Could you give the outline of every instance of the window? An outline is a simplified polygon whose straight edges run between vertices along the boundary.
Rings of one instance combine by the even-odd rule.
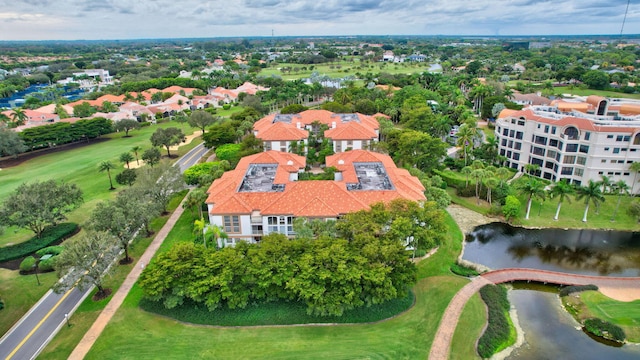
[[[513,160],[520,160],[520,153],[516,152],[514,152],[513,155]]]
[[[576,156],[572,155],[568,155],[564,157],[563,162],[565,164],[574,164],[576,160]]]
[[[630,136],[624,136],[623,139],[623,141],[630,141]]]
[[[612,135],[607,135],[607,139],[613,139],[614,136]]]
[[[583,138],[587,141],[590,140],[590,132],[585,132],[585,137]]]
[[[556,134],[556,128],[554,125],[551,130],[551,134]]]
[[[613,151],[614,154],[619,154],[620,152],[620,148],[614,148]]]
[[[531,160],[531,164],[537,165],[541,167],[543,166],[544,161],[541,159],[532,157]]]
[[[342,152],[342,142],[340,141],[336,141],[335,143],[336,148],[336,152]]]
[[[623,141],[623,135],[617,135],[616,137],[616,141]]]
[[[271,142],[267,141],[263,143],[265,144],[264,145],[265,151],[270,151],[272,149],[271,146]]]
[[[353,148],[353,142],[352,140],[348,140],[347,143],[347,147],[349,148]]]
[[[574,175],[577,176],[583,176],[583,174],[584,170],[581,168],[576,168],[574,172]]]
[[[617,164],[618,163],[619,164],[623,164],[626,162],[623,160],[618,160]]]
[[[286,235],[294,235],[293,228],[293,216],[268,216],[268,233],[277,232]]]
[[[509,137],[514,137],[515,133],[515,130],[510,130],[509,135]]]
[[[287,141],[280,141],[280,151],[282,152],[286,152],[287,150]]]
[[[578,148],[578,144],[567,144],[566,148],[566,152],[577,152]]]
[[[566,128],[564,132],[565,137],[570,140],[578,140],[579,138],[579,133],[578,129],[572,126],[570,126]]]
[[[579,151],[582,153],[588,153],[589,149],[589,146],[587,145],[580,145]]]
[[[558,142],[557,148],[561,151],[562,151],[563,147],[563,142]]]
[[[562,175],[572,175],[573,173],[573,167],[562,167],[561,174]]]
[[[547,137],[535,136],[534,141],[536,144],[545,145],[547,144]]]
[[[504,136],[508,136],[508,134],[509,130],[505,128],[504,130],[503,128],[503,131],[502,135]]]
[[[633,144],[636,145],[640,145],[640,133],[639,133],[635,135],[634,138]]]
[[[507,144],[507,139],[505,138],[503,138],[501,142],[501,146],[506,146]]]
[[[525,121],[521,120],[518,120],[517,123],[519,126],[523,126],[525,125]]]
[[[602,163],[606,163],[606,159],[602,159],[601,162]]]
[[[586,157],[580,156],[576,158],[578,159],[577,160],[576,163],[580,165],[585,165],[586,163]]]
[[[550,159],[554,159],[556,156],[557,152],[553,150],[548,150],[547,153],[547,157],[552,158]]]
[[[543,156],[545,155],[545,151],[544,148],[538,147],[533,147],[532,149],[532,153],[536,155]]]
[[[554,165],[552,162],[547,161],[545,164],[545,168],[552,169],[553,169]]]
[[[523,132],[519,131],[516,134],[516,139],[522,140],[523,138]]]
[[[604,150],[604,151],[608,151],[611,149],[609,147],[605,147]]]
[[[515,150],[521,150],[521,145],[523,145],[519,142],[515,142],[514,147]]]
[[[252,225],[252,235],[262,235],[263,233],[263,225]]]
[[[509,148],[513,148],[513,142],[514,142],[513,140],[509,140],[508,145]]]
[[[549,146],[556,147],[557,147],[558,143],[558,140],[554,139],[550,139],[549,142]]]
[[[549,131],[549,125],[545,125],[544,129],[544,133],[548,133]]]
[[[240,223],[239,216],[223,216],[224,224],[224,229],[226,233],[240,233]]]

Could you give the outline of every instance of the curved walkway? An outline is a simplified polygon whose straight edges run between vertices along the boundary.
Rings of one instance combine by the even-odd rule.
[[[512,268],[493,271],[485,273],[475,278],[458,292],[451,301],[446,309],[441,321],[429,354],[429,360],[445,360],[449,358],[450,346],[453,335],[458,321],[466,303],[479,289],[488,284],[497,284],[515,281],[530,281],[568,285],[581,285],[594,284],[598,287],[635,290],[640,290],[640,277],[612,277],[577,275],[558,272],[519,268]]]

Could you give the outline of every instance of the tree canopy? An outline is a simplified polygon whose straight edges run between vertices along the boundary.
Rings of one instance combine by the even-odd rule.
[[[163,146],[166,148],[168,157],[171,157],[170,151],[170,147],[177,145],[185,141],[185,136],[180,128],[173,127],[169,127],[167,128],[158,128],[152,135],[150,139],[152,145],[158,147]]]
[[[54,180],[36,181],[29,183],[23,183],[0,205],[0,221],[5,225],[22,227],[31,230],[39,237],[46,228],[57,224],[66,219],[65,215],[83,202],[82,192],[76,185],[62,182],[58,183]]]

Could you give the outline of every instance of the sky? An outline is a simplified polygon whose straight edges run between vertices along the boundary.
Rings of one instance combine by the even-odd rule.
[[[620,34],[628,0],[429,0],[227,0],[0,0],[0,40],[90,40],[113,39],[272,36],[302,36],[365,35],[565,35]],[[640,1],[631,1],[624,28],[624,34],[640,34]]]

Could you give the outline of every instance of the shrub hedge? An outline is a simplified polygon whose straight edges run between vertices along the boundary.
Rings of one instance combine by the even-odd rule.
[[[480,294],[488,309],[488,322],[487,327],[478,342],[477,347],[478,354],[483,358],[489,358],[509,339],[510,327],[508,317],[508,313],[510,306],[507,296],[507,291],[505,287],[501,285],[486,285],[480,290]]]
[[[27,273],[31,271],[36,262],[36,259],[32,256],[28,256],[20,263],[19,268],[21,273]]]
[[[584,325],[586,330],[595,335],[601,337],[621,342],[625,342],[626,335],[623,330],[623,329],[613,324],[603,320],[596,318],[585,319]]]
[[[36,251],[36,255],[40,258],[45,255],[50,255],[54,256],[58,255],[64,250],[64,246],[60,245],[55,245],[53,246],[49,246],[40,250]]]
[[[591,290],[597,291],[598,289],[599,288],[595,285],[592,284],[588,285],[583,285],[567,286],[560,289],[559,294],[561,297],[566,296],[573,293]]]
[[[467,277],[477,276],[480,274],[475,269],[458,264],[452,264],[450,268],[451,272],[455,273],[454,274]]]
[[[63,223],[53,227],[51,227],[45,230],[40,238],[34,236],[34,237],[24,242],[18,244],[0,248],[0,262],[9,261],[23,257],[33,253],[54,243],[61,241],[74,234],[78,229],[78,225],[74,223]]]

